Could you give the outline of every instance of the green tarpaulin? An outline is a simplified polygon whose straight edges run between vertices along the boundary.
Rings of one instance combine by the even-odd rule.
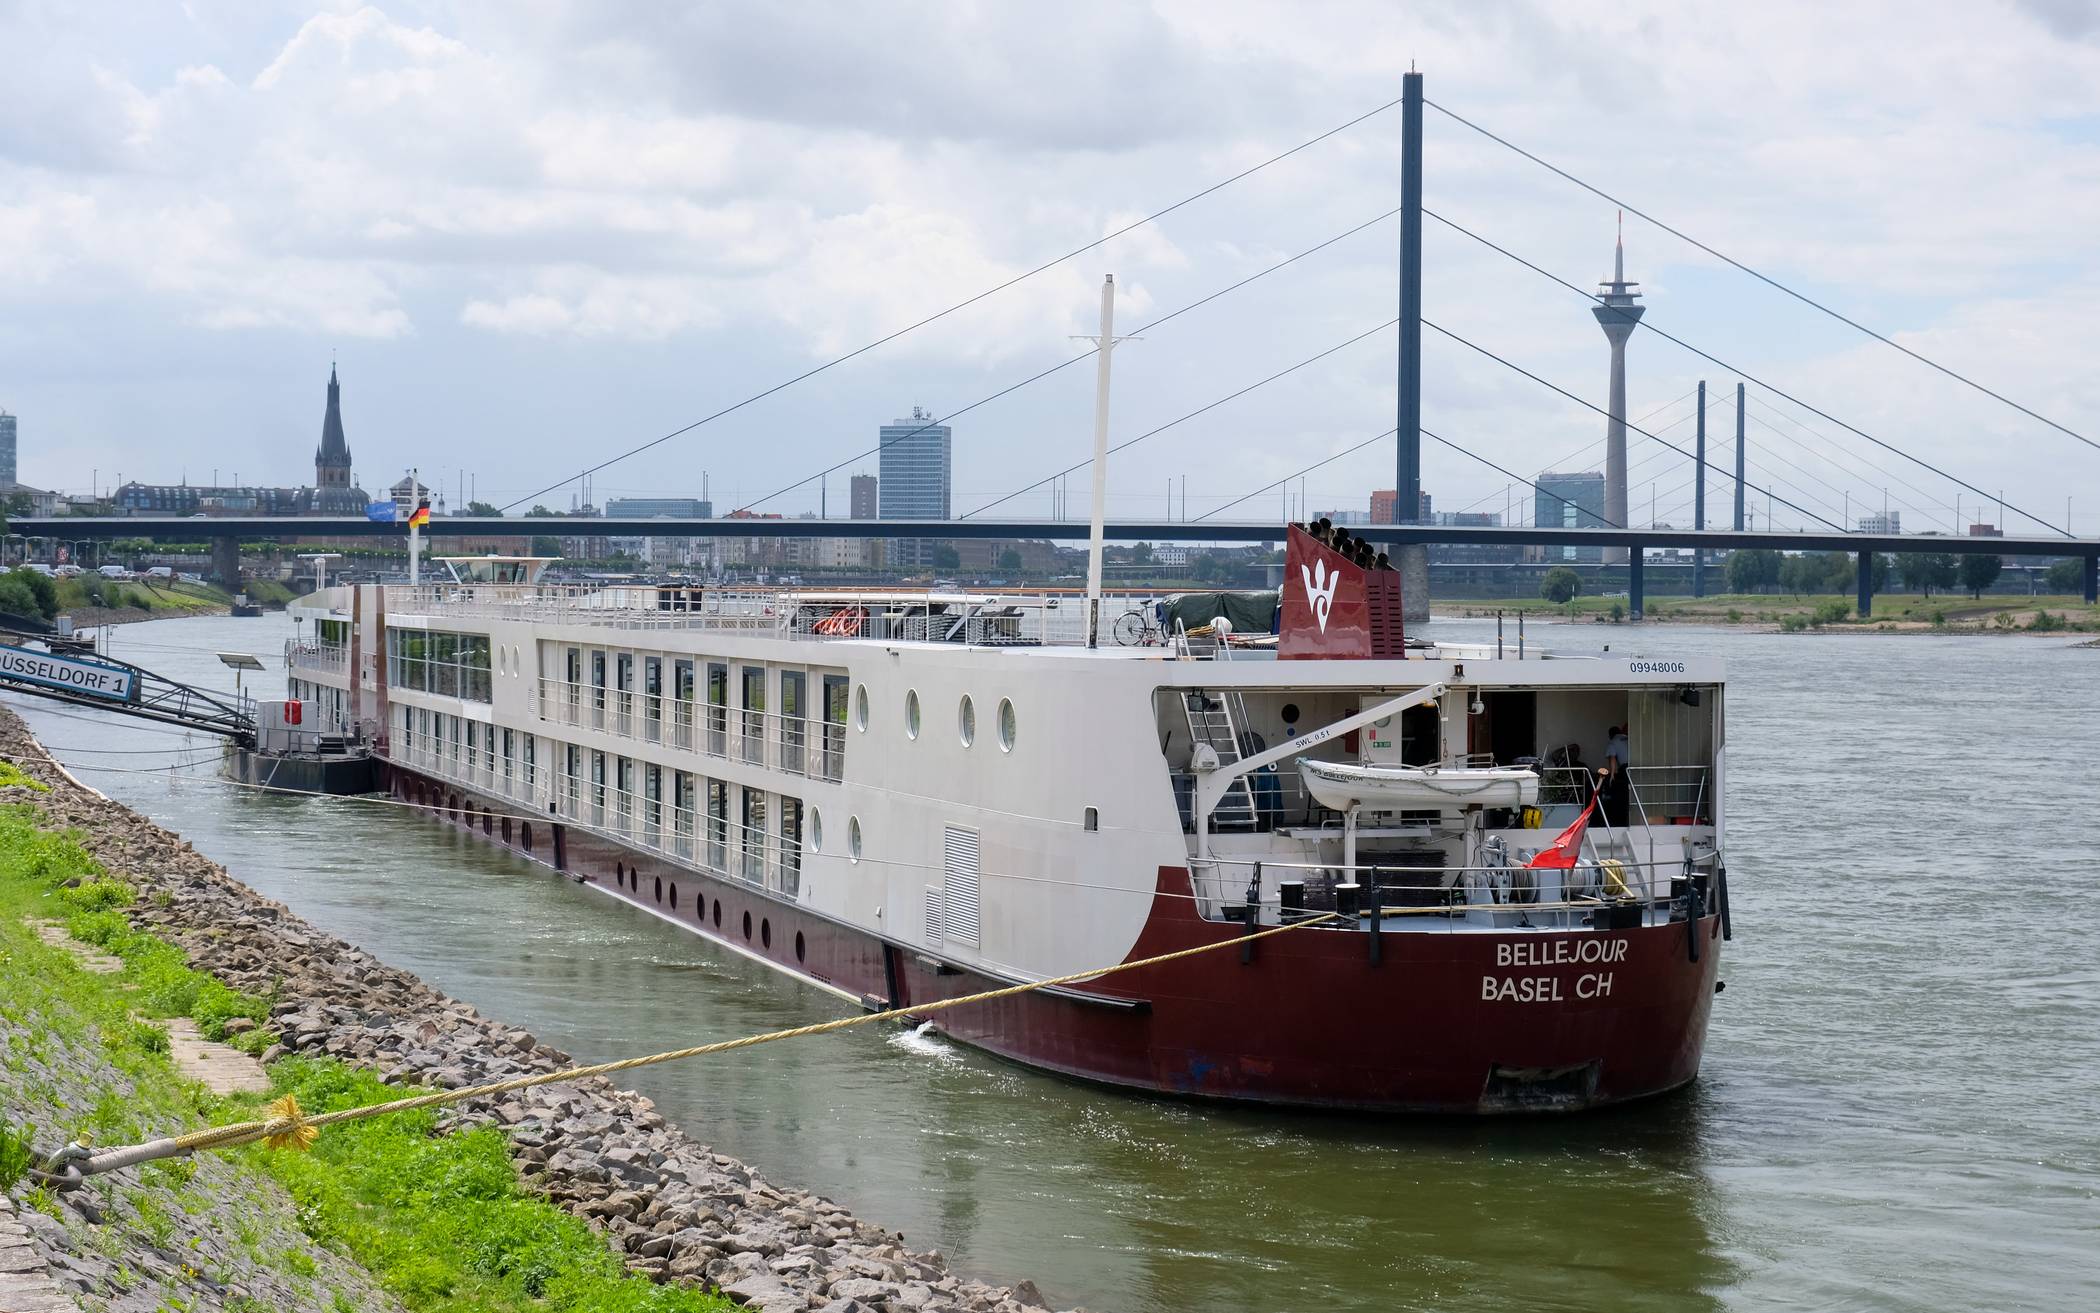
[[[1208,592],[1171,595],[1162,600],[1167,627],[1172,630],[1176,622],[1187,629],[1194,630],[1211,623],[1221,615],[1229,619],[1235,632],[1241,634],[1266,634],[1274,632],[1279,592]]]

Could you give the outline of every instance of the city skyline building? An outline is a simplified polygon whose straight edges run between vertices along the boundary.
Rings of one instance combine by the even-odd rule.
[[[1397,522],[1399,494],[1397,489],[1373,490],[1370,496],[1369,523],[1376,525],[1389,525]],[[1418,515],[1411,523],[1429,523],[1432,519],[1433,497],[1428,491],[1422,491],[1419,495]]]
[[[855,474],[849,480],[849,512],[852,519],[876,519],[879,513],[879,480],[875,475]]]
[[[340,385],[333,363],[327,387],[321,442],[315,453],[315,485],[308,487],[272,487],[240,483],[236,471],[233,485],[220,485],[215,471],[210,486],[183,481],[172,485],[129,481],[115,491],[113,499],[121,514],[235,515],[330,515],[363,518],[370,504],[366,492],[352,482],[351,459],[342,419]]]
[[[604,514],[608,518],[688,518],[701,519],[712,518],[711,503],[705,499],[688,497],[622,497],[608,499]]]
[[[1605,526],[1607,475],[1596,471],[1577,472],[1542,472],[1535,481],[1534,526],[1580,528]],[[1542,547],[1540,559],[1580,563],[1597,563],[1604,557],[1598,547]]]
[[[1858,530],[1863,533],[1900,535],[1901,531],[1901,511],[1887,511],[1863,514],[1857,518]]]
[[[17,416],[0,408],[0,486],[13,487],[19,483],[17,462],[18,424]]]
[[[347,444],[341,412],[341,391],[335,367],[332,362],[328,381],[321,442],[316,451],[314,494],[311,500],[311,514],[363,515],[368,504],[364,490],[353,486],[351,453]]]
[[[1604,499],[1601,509],[1605,524],[1616,527],[1628,525],[1627,455],[1626,450],[1626,345],[1645,309],[1636,303],[1638,283],[1629,283],[1624,277],[1623,235],[1615,243],[1613,279],[1601,285],[1600,304],[1591,308],[1610,345],[1610,366]],[[1608,563],[1625,563],[1629,556],[1625,547],[1605,548],[1603,560]]]
[[[951,515],[952,479],[952,428],[916,405],[911,415],[879,428],[878,519],[947,520]],[[932,568],[939,539],[899,539],[891,541],[885,559],[897,569]]]

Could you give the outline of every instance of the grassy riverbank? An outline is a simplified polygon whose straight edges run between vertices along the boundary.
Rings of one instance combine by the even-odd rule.
[[[2100,632],[2100,607],[2088,606],[2078,595],[2033,597],[1934,595],[1892,593],[1875,595],[1871,616],[1862,622],[1854,613],[1855,598],[1848,595],[1808,595],[1736,594],[1705,597],[1651,596],[1646,600],[1646,621],[1731,625],[1788,631],[1831,627],[1880,632],[1998,633]],[[1497,613],[1547,619],[1610,623],[1624,620],[1627,599],[1623,594],[1579,597],[1564,605],[1540,599],[1433,599],[1432,612],[1438,618],[1491,617]]]
[[[204,1033],[255,1050],[269,1043],[270,998],[234,990],[189,966],[178,946],[132,927],[124,912],[140,895],[130,884],[102,868],[73,837],[41,828],[35,808],[18,803],[39,786],[0,762],[0,973],[10,982],[0,1001],[0,1187],[47,1216],[83,1230],[83,1244],[108,1258],[117,1290],[135,1290],[148,1253],[187,1252],[162,1278],[162,1307],[261,1310],[278,1304],[209,1297],[233,1287],[291,1293],[299,1308],[369,1308],[374,1285],[409,1309],[448,1313],[596,1313],[713,1313],[733,1306],[718,1297],[629,1274],[597,1231],[521,1186],[497,1129],[445,1132],[433,1111],[331,1127],[307,1154],[256,1148],[95,1178],[91,1214],[21,1179],[27,1142],[46,1149],[82,1133],[107,1146],[256,1115],[269,1098],[288,1091],[314,1111],[365,1104],[399,1095],[369,1074],[329,1058],[288,1058],[271,1065],[272,1096],[217,1097],[180,1075],[159,1018],[190,1016]],[[73,954],[40,938],[36,921],[56,921],[73,937],[116,957],[122,967],[106,974],[83,969]],[[276,1234],[271,1218],[298,1229],[296,1238]]]

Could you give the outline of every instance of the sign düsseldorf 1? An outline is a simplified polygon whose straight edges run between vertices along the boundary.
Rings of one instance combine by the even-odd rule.
[[[93,662],[79,661],[0,643],[0,677],[23,681],[113,700],[129,700],[133,692],[134,672]]]

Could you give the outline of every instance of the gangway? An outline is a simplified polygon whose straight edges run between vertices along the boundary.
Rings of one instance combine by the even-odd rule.
[[[256,720],[245,698],[231,697],[173,680],[132,663],[102,654],[75,653],[14,617],[0,615],[0,688],[220,735],[245,748],[256,744]]]

